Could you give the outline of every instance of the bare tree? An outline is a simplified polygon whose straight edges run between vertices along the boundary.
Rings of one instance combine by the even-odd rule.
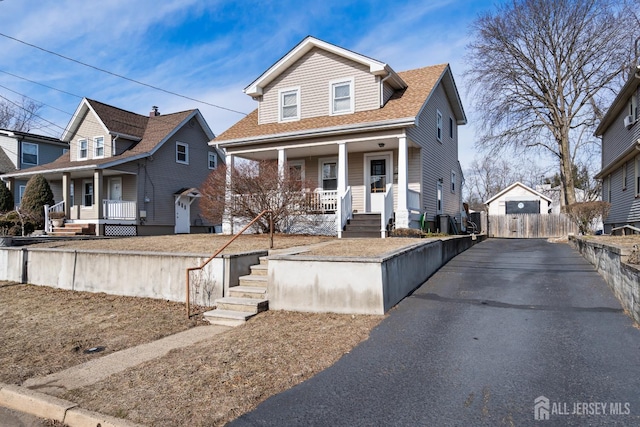
[[[469,44],[467,53],[470,69],[467,73],[469,88],[480,116],[482,129],[479,145],[497,151],[510,147],[525,155],[540,152],[550,152],[557,161],[564,196],[561,205],[576,203],[572,170],[584,146],[597,143],[592,135],[598,120],[602,117],[614,91],[620,87],[621,79],[630,66],[633,35],[629,31],[638,27],[628,25],[629,14],[623,12],[622,0],[513,0],[497,8],[497,12],[481,15],[474,24],[475,40]]]
[[[219,223],[225,215],[246,220],[251,220],[264,210],[272,211],[275,231],[281,231],[297,217],[302,218],[304,213],[308,212],[310,197],[315,195],[301,190],[312,187],[311,183],[303,182],[298,170],[285,167],[285,172],[281,172],[276,161],[262,161],[260,162],[245,162],[236,164],[232,171],[230,190],[231,196],[225,204],[226,167],[220,167],[211,173],[201,187],[202,198],[200,204],[204,217],[215,223]],[[258,221],[258,228],[265,233],[269,231],[269,218],[263,218]]]
[[[34,126],[38,117],[38,111],[42,108],[42,104],[36,102],[28,98],[23,96],[19,102],[15,102],[0,96],[0,128],[25,132],[29,132]]]

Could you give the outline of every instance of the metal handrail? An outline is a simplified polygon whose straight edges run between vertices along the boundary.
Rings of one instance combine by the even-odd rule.
[[[233,242],[237,238],[262,217],[265,213],[270,213],[269,222],[269,231],[270,249],[273,249],[273,216],[271,210],[263,210],[250,222],[241,230],[237,233],[226,243],[219,249],[200,266],[198,267],[191,267],[186,269],[186,306],[187,318],[191,318],[190,309],[190,271],[201,270]]]

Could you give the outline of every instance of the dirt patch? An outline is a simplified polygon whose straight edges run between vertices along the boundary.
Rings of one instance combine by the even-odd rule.
[[[200,426],[215,426],[222,425],[255,408],[260,402],[305,380],[331,365],[369,335],[370,330],[382,320],[383,316],[363,316],[282,312],[269,311],[261,314],[244,325],[197,345],[173,351],[164,357],[112,376],[106,380],[91,386],[71,391],[60,397],[79,403],[82,407],[151,426],[181,425]]]
[[[399,237],[395,238],[394,237],[382,239],[376,238],[342,239],[320,246],[314,248],[307,252],[301,253],[301,255],[324,256],[362,257],[378,256],[400,248],[422,242],[426,242],[426,239],[416,238],[403,238]]]
[[[37,247],[97,250],[159,252],[212,254],[228,242],[232,236],[207,234],[191,234],[187,235],[148,236],[136,237],[109,238],[90,240],[74,240],[39,243],[31,246]],[[222,253],[237,253],[255,250],[269,250],[269,235],[241,235]],[[302,246],[329,241],[338,240],[334,237],[326,236],[313,236],[278,234],[274,235],[274,249],[283,249],[298,246]]]
[[[20,384],[28,378],[50,374],[104,355],[163,337],[203,323],[198,320],[186,320],[184,304],[152,299],[116,296],[99,293],[77,292],[38,286],[0,282],[0,367],[0,382]],[[84,350],[98,346],[105,347],[104,351],[85,355]]]

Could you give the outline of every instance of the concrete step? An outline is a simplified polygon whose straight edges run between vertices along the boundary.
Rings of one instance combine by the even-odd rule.
[[[216,300],[215,301],[216,308],[221,310],[238,311],[252,313],[257,313],[268,310],[268,300],[264,299],[242,298],[228,297],[224,297]]]
[[[245,276],[239,276],[238,281],[240,286],[255,287],[266,288],[268,284],[268,277],[260,275],[247,275]]]
[[[353,231],[345,230],[347,231],[343,231],[342,236],[344,238],[381,238],[381,233],[379,230],[375,232],[357,231]]]
[[[249,318],[254,317],[256,313],[241,312],[237,311],[216,309],[204,313],[203,316],[205,320],[212,324],[217,325],[230,326],[235,327],[244,324]]]
[[[258,276],[267,276],[268,274],[268,266],[264,264],[259,264],[261,265],[256,265],[250,266],[251,271],[251,275]]]
[[[229,288],[229,297],[239,298],[260,299],[266,299],[267,293],[267,288],[250,286],[235,286]]]
[[[368,225],[363,225],[359,224],[353,225],[354,224],[347,225],[345,229],[348,231],[367,232],[379,232],[380,230],[380,223],[376,224]]]
[[[268,263],[268,257],[266,256],[262,256],[264,257],[259,257],[260,265],[267,265]]]

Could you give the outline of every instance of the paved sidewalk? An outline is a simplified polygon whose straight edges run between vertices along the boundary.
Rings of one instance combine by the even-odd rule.
[[[103,427],[133,425],[123,420],[115,419],[80,409],[72,402],[64,401],[55,397],[67,391],[93,384],[126,369],[163,356],[171,350],[189,346],[213,337],[232,328],[231,327],[210,325],[197,327],[151,342],[117,352],[108,355],[47,376],[28,379],[21,387],[16,386],[0,384],[0,406],[40,417],[52,419],[63,422],[71,427],[102,424]]]

